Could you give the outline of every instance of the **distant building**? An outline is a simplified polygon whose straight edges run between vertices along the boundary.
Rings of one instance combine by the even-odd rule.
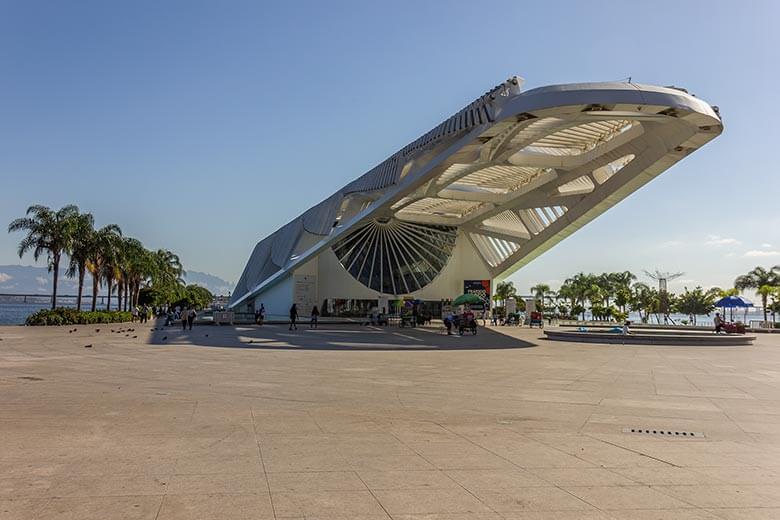
[[[303,317],[315,303],[327,315],[363,315],[373,307],[386,308],[392,300],[409,297],[437,304],[469,290],[489,297],[493,284],[546,251],[689,154],[719,135],[723,128],[718,109],[678,88],[622,83],[561,84],[522,92],[522,79],[513,76],[257,244],[232,295],[230,306],[239,312],[252,312],[262,301],[269,315],[285,315],[294,301]],[[350,153],[346,142],[340,153]]]

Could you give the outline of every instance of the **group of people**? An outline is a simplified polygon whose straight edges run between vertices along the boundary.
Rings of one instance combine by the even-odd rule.
[[[297,330],[297,322],[299,318],[297,307],[297,304],[293,303],[289,311],[289,330]],[[314,329],[318,329],[318,323],[320,315],[320,311],[315,304],[312,308],[310,315],[310,328]]]
[[[451,311],[448,311],[443,320],[448,335],[453,335],[453,328],[460,335],[462,335],[468,330],[475,334],[477,329],[477,321],[474,313],[467,305],[461,314],[456,314]]]
[[[181,322],[183,330],[192,330],[193,325],[197,315],[195,308],[191,306],[184,308],[177,306],[173,308],[167,305],[158,307],[157,306],[151,307],[147,305],[138,305],[131,310],[132,322],[147,323],[150,317],[157,316],[159,317],[164,316],[166,319],[164,325],[169,326],[176,322]]]
[[[289,310],[289,330],[297,330],[297,324],[300,318],[298,313],[297,304],[293,303]],[[266,310],[264,304],[261,303],[259,308],[255,309],[255,323],[259,325],[263,324],[266,318]],[[310,313],[310,327],[314,329],[318,328],[318,323],[320,315],[320,311],[316,305],[314,305]]]
[[[142,305],[144,306],[136,305],[131,311],[131,321],[134,322],[137,320],[141,323],[146,323],[153,314],[153,309],[150,309],[148,305]]]
[[[165,314],[166,317],[165,326],[169,326],[178,321],[180,321],[182,325],[182,330],[192,330],[193,324],[197,316],[195,308],[191,306],[184,308],[177,306],[174,308],[168,308]]]

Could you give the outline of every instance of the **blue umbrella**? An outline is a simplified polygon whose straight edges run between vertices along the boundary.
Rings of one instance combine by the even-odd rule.
[[[753,305],[751,302],[740,296],[727,296],[715,303],[716,307],[728,308],[745,307],[752,307]]]
[[[745,318],[746,320],[747,307],[753,307],[753,304],[751,302],[740,296],[727,296],[716,302],[715,306],[723,308],[725,315],[725,309],[728,308],[732,309],[731,314],[731,318],[733,321],[733,308],[745,308]]]

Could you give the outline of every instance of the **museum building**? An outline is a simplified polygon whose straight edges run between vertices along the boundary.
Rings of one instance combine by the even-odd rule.
[[[556,85],[524,91],[522,78],[511,77],[335,193],[257,243],[231,297],[230,308],[239,313],[251,313],[263,303],[269,316],[285,316],[294,301],[303,317],[316,304],[325,316],[364,316],[374,307],[390,310],[394,301],[412,299],[426,302],[435,314],[441,303],[465,292],[476,292],[489,301],[495,283],[525,265],[721,133],[723,128],[718,109],[679,87],[662,87],[623,82]]]

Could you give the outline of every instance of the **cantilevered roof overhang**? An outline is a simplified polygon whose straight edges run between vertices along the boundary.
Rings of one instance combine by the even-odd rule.
[[[524,265],[720,134],[723,128],[718,109],[679,88],[623,83],[597,83],[558,85],[522,91],[522,79],[514,77],[487,92],[471,104],[257,244],[233,294],[230,306],[238,305],[288,276],[293,270],[328,248],[334,249],[345,268],[360,281],[382,292],[405,294],[425,284],[438,261],[423,250],[435,248],[446,263],[448,236],[456,230],[466,235],[494,277],[503,277]],[[372,270],[409,270],[407,277],[382,281]],[[371,267],[366,255],[388,254],[388,266]]]

